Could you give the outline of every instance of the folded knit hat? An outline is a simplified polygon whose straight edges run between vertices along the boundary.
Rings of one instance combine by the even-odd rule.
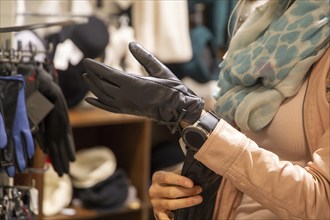
[[[110,148],[105,146],[96,146],[91,148],[80,150],[76,152],[76,161],[71,164],[70,170],[70,174],[73,185],[76,188],[90,188],[98,183],[103,181],[113,174],[116,169],[116,158],[114,154]]]
[[[128,197],[128,193],[130,184],[130,180],[129,180],[125,171],[121,169],[117,169],[113,174],[103,181],[89,188],[79,189],[74,189],[75,197],[80,198],[82,202],[85,207],[97,210],[101,210],[105,209],[109,211],[109,210],[118,208],[123,207]]]

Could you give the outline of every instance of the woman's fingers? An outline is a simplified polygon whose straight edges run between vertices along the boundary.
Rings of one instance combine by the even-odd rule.
[[[162,171],[158,171],[154,173],[152,177],[152,183],[156,183],[160,185],[175,185],[184,187],[188,188],[192,188],[194,185],[194,183],[188,178],[178,174],[171,172]]]
[[[191,188],[187,188],[175,185],[160,185],[156,183],[152,185],[151,185],[149,189],[149,194],[151,198],[166,198],[173,199],[185,197],[193,196],[201,193],[202,189],[200,186],[195,186]]]
[[[163,198],[159,198],[151,199],[152,206],[153,206],[155,210],[174,210],[188,207],[200,204],[202,202],[202,198],[200,195],[197,195],[189,197],[174,199]]]
[[[174,210],[188,207],[196,205],[202,203],[202,198],[199,194],[202,192],[202,188],[199,186],[194,186],[192,181],[188,178],[175,173],[162,171],[157,171],[159,172],[154,173],[152,180],[152,184],[149,189],[149,193],[152,205],[156,213],[160,215],[165,215],[170,210]]]

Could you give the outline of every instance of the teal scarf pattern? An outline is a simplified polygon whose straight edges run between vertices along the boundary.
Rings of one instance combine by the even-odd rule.
[[[232,39],[226,55],[220,65],[220,71],[217,90],[213,94],[216,100],[215,109],[216,113],[228,122],[237,125],[241,130],[259,131],[270,123],[284,99],[296,94],[304,81],[310,68],[322,55],[328,46],[329,36],[329,2],[325,0],[297,0],[288,8],[288,0],[271,0],[257,8],[240,27]]]

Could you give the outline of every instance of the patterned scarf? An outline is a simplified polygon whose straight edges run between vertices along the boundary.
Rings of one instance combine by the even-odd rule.
[[[264,5],[256,9],[243,24],[233,38],[225,58],[220,65],[221,70],[217,90],[214,95],[216,102],[215,109],[218,115],[230,123],[234,123],[243,130],[259,131],[269,124],[284,99],[297,93],[304,80],[311,65],[317,61],[328,47],[329,35],[329,2],[325,0],[297,0],[287,9],[288,0],[270,0]]]

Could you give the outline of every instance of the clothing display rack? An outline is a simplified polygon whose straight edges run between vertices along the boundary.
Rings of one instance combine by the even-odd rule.
[[[38,219],[42,219],[43,183],[43,174],[47,171],[49,166],[46,162],[47,157],[42,149],[39,146],[35,148],[33,158],[26,162],[26,166],[23,170],[8,174],[8,166],[15,166],[15,162],[1,161],[0,192],[0,220],[14,219],[29,220]],[[45,59],[45,63],[36,63],[34,59],[37,55],[42,54],[47,58],[49,53],[53,50],[51,43],[46,50],[37,49],[30,41],[28,49],[22,47],[22,42],[17,41],[17,45],[13,45],[14,37],[14,32],[59,26],[71,25],[87,21],[81,18],[75,18],[57,22],[39,23],[25,25],[15,26],[12,17],[15,6],[15,1],[1,1],[1,20],[6,22],[1,22],[0,31],[0,76],[4,79],[16,76],[17,72],[17,67],[22,64],[32,64],[36,66],[46,64],[49,60]],[[31,129],[31,135],[39,129],[30,121]],[[5,13],[2,13],[3,8],[9,9]],[[3,150],[2,155],[5,154]]]
[[[19,26],[4,27],[0,27],[0,33],[16,32],[24,30],[32,30],[41,28],[45,28],[49,27],[58,26],[72,25],[73,24],[82,23],[86,21],[85,19],[72,19],[70,20],[60,21],[56,22],[40,23],[23,25]]]
[[[43,173],[49,169],[45,165],[45,155],[40,149],[34,146],[29,146],[30,148],[34,148],[33,156],[25,161],[26,163],[22,170],[18,171],[17,163],[18,159],[18,150],[16,145],[12,145],[8,143],[7,147],[1,150],[1,168],[0,201],[0,220],[15,219],[24,219],[28,220],[39,219],[39,215],[41,212],[38,207],[42,207],[42,191]],[[12,44],[10,39],[6,39],[5,46],[0,48],[0,72],[1,80],[6,80],[7,78],[10,84],[17,75],[17,67],[22,64],[30,63],[34,63],[34,57],[40,53],[45,54],[49,52],[37,50],[31,43],[29,46],[29,50],[23,50],[20,40],[17,43],[17,49],[12,49]],[[8,159],[3,159],[8,157],[6,151],[11,151],[13,147],[13,156]],[[9,97],[5,95],[0,103],[1,107],[5,108],[6,103],[2,102],[4,100]],[[38,128],[33,126],[30,131],[32,135]],[[17,116],[19,110],[15,110],[12,114],[15,114],[14,118],[23,116]],[[14,167],[15,165],[17,171],[8,171],[9,167]],[[8,115],[8,111],[1,117],[14,117]],[[28,146],[23,145],[23,151],[27,151]],[[0,88],[0,93],[7,86],[2,83],[4,87]],[[7,135],[9,141],[12,137]]]
[[[44,177],[49,165],[49,159],[45,153],[43,147],[38,144],[36,146],[34,155],[25,171],[16,173],[13,177],[9,177],[4,171],[0,189],[0,220],[5,219],[23,219],[36,220],[93,219],[141,219],[145,220],[149,219],[150,204],[148,199],[147,188],[150,176],[150,160],[151,122],[146,119],[134,116],[113,114],[96,109],[92,109],[84,111],[72,110],[68,112],[70,121],[72,127],[75,145],[77,150],[88,148],[92,146],[99,145],[110,146],[118,159],[117,166],[126,171],[131,183],[136,189],[136,193],[141,202],[129,207],[125,207],[115,210],[104,210],[100,212],[96,210],[92,210],[87,208],[71,206],[67,208],[74,210],[74,215],[59,214],[51,216],[44,216],[43,211],[44,190],[45,184]],[[16,67],[24,61],[33,61],[35,56],[39,54],[44,54],[47,56],[54,49],[52,43],[44,50],[36,49],[33,44],[29,44],[29,48],[22,48],[21,42],[17,42],[17,45],[13,45],[15,33],[21,31],[47,28],[56,26],[61,27],[69,25],[85,23],[86,18],[82,16],[73,16],[57,22],[44,22],[22,25],[13,25],[15,19],[12,17],[11,21],[0,25],[0,64],[8,64],[10,71],[3,75],[17,74]],[[14,15],[15,1],[12,1],[10,13],[2,14],[1,18],[6,15],[6,19]],[[46,17],[50,15],[36,14],[20,14],[20,16]],[[40,129],[32,123],[31,131],[32,135]],[[43,65],[45,63],[38,63],[37,66]],[[10,202],[7,201],[9,197]]]

